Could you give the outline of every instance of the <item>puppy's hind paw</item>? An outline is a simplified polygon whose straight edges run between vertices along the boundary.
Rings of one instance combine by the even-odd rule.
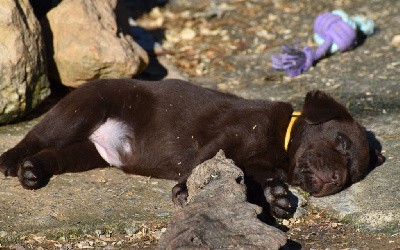
[[[182,207],[186,205],[187,203],[188,191],[185,183],[179,183],[173,187],[172,192],[172,198],[174,205],[178,207]]]
[[[14,154],[12,152],[8,151],[8,152],[3,153],[0,158],[0,172],[1,172],[6,176],[13,176],[13,177],[17,176],[18,168],[18,157]]]
[[[18,174],[19,180],[22,186],[27,189],[38,189],[46,185],[50,179],[51,176],[44,171],[43,170],[38,163],[31,160],[25,160],[21,165],[19,169]]]
[[[267,186],[264,190],[264,194],[266,199],[269,204],[271,213],[275,216],[279,218],[289,218],[292,213],[292,207],[289,200],[287,187],[285,184],[272,181],[270,183],[269,181]]]

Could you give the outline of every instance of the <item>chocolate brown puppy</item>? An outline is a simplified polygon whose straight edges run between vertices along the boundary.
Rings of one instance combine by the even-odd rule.
[[[43,187],[53,175],[69,172],[78,172],[100,167],[114,166],[128,173],[175,180],[179,183],[172,189],[174,201],[180,203],[186,198],[186,180],[195,166],[212,157],[221,149],[244,171],[246,177],[254,180],[261,185],[274,214],[282,217],[287,215],[290,207],[283,181],[296,185],[316,196],[333,194],[364,177],[369,163],[368,146],[364,130],[350,115],[345,108],[321,91],[314,91],[307,94],[302,114],[295,123],[291,135],[288,151],[284,149],[284,140],[293,111],[289,103],[260,100],[250,100],[193,85],[185,81],[169,80],[150,82],[127,79],[113,80],[99,80],[85,85],[73,91],[52,108],[36,126],[13,148],[4,153],[0,158],[0,171],[7,176],[18,176],[22,186],[28,189],[37,189]]]

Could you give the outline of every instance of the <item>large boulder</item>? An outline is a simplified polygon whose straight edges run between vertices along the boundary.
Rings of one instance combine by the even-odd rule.
[[[58,80],[67,86],[76,87],[89,80],[104,78],[129,78],[139,73],[145,68],[148,63],[148,57],[146,53],[140,46],[135,43],[133,39],[125,30],[124,24],[118,21],[122,20],[116,11],[121,9],[120,4],[117,0],[95,0],[91,1],[83,0],[63,0],[60,4],[48,12],[45,20],[43,21],[46,28],[46,35],[47,43],[50,48],[49,52],[50,62],[49,72],[50,78]]]
[[[189,195],[188,200],[188,204],[174,214],[169,223],[166,231],[161,237],[158,247],[158,249],[278,249],[286,244],[287,236],[281,231],[260,221],[256,216],[262,211],[261,207],[251,204],[246,201],[246,189],[243,172],[239,168],[235,166],[232,160],[226,158],[221,150],[214,158],[204,162],[195,168],[188,180],[187,184]]]
[[[42,38],[40,25],[33,12],[28,0],[1,0],[0,3],[0,124],[12,122],[29,112],[48,96],[50,92],[48,79],[46,75],[45,52],[44,44]]]

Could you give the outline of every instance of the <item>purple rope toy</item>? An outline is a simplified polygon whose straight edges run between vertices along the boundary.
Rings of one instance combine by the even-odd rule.
[[[279,55],[272,55],[272,68],[285,70],[289,76],[294,77],[309,69],[314,63],[324,57],[329,51],[333,53],[337,51],[342,52],[352,49],[357,45],[357,29],[370,36],[373,32],[373,21],[359,16],[351,18],[343,11],[337,10],[330,13],[323,13],[317,17],[314,23],[314,38],[320,45],[314,53],[313,49],[308,45],[301,50],[299,50],[296,43],[293,49],[285,45],[282,46],[283,53]]]

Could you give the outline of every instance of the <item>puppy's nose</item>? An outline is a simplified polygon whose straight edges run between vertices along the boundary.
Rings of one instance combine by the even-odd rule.
[[[331,181],[337,185],[338,183],[339,185],[340,175],[339,171],[333,171],[331,178]]]

